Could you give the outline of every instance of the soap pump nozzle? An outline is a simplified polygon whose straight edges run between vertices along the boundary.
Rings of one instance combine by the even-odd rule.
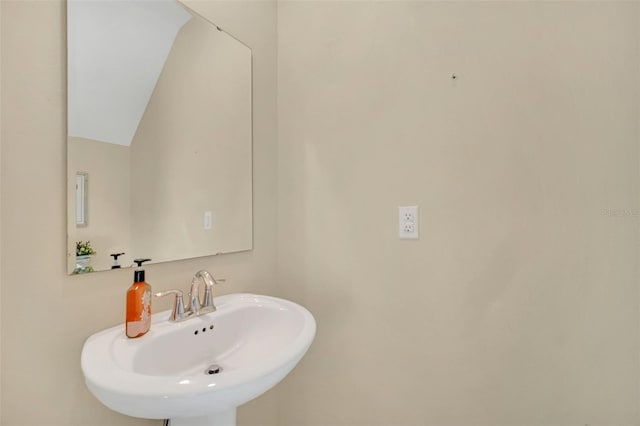
[[[151,261],[151,259],[147,258],[145,259],[136,259],[135,258],[134,263],[136,263],[138,267],[134,274],[134,281],[137,282],[144,282],[145,280],[145,272],[143,268],[142,270],[142,265],[144,262]]]

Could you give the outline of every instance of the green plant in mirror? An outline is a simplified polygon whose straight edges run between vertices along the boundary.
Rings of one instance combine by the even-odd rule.
[[[76,264],[72,274],[80,274],[85,273],[94,272],[94,269],[91,265],[91,256],[97,253],[91,246],[91,242],[87,240],[88,241],[76,241]]]
[[[77,241],[76,244],[76,256],[94,255],[96,252],[91,246],[91,245],[90,241]]]

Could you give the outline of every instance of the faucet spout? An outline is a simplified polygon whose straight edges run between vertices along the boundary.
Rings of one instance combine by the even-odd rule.
[[[207,270],[199,270],[194,276],[192,280],[191,291],[191,310],[194,314],[199,315],[215,311],[216,309],[213,298],[213,285],[224,282],[224,279],[220,279],[216,280]],[[201,282],[205,284],[204,296],[201,304],[200,302],[199,293],[199,283]],[[193,309],[197,306],[197,310]]]

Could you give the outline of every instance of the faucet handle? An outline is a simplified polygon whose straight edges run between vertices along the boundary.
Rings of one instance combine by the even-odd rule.
[[[175,295],[172,311],[169,318],[169,321],[176,322],[182,321],[186,319],[190,316],[190,312],[185,312],[183,297],[183,292],[180,290],[169,290],[167,291],[159,292],[154,294],[155,297],[163,297],[169,295]]]

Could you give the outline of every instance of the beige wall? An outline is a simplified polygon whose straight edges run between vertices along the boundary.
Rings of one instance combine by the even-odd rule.
[[[72,272],[76,268],[75,255],[75,242],[89,240],[96,253],[92,258],[91,265],[96,270],[108,270],[114,262],[110,253],[125,252],[118,260],[121,265],[132,265],[130,238],[130,158],[129,147],[76,137],[68,137],[67,172],[67,227],[68,231],[67,252],[68,271]],[[87,226],[77,227],[75,221],[75,178],[77,172],[88,173],[88,189],[87,193],[88,221]]]
[[[278,242],[278,292],[309,307],[318,322],[318,335],[307,356],[279,389],[280,426],[555,425],[639,425],[638,296],[638,174],[639,38],[638,3],[578,2],[280,2],[278,10]],[[420,241],[397,239],[397,206],[420,205]]]
[[[94,331],[123,322],[124,294],[132,280],[131,271],[102,272],[85,276],[67,276],[65,258],[66,236],[66,176],[65,9],[63,1],[4,1],[0,4],[1,13],[0,34],[2,148],[1,181],[2,224],[1,258],[2,368],[2,425],[63,426],[161,424],[121,416],[105,408],[90,395],[83,382],[79,361],[83,342]],[[187,288],[192,274],[202,267],[228,280],[219,293],[250,292],[271,294],[275,293],[276,163],[276,55],[276,8],[274,2],[200,2],[199,8],[224,28],[250,45],[254,54],[254,217],[254,251],[147,266],[147,276],[154,289]],[[239,410],[239,423],[244,425],[275,424],[275,394],[267,394]],[[155,310],[168,309],[168,301],[154,303]]]

